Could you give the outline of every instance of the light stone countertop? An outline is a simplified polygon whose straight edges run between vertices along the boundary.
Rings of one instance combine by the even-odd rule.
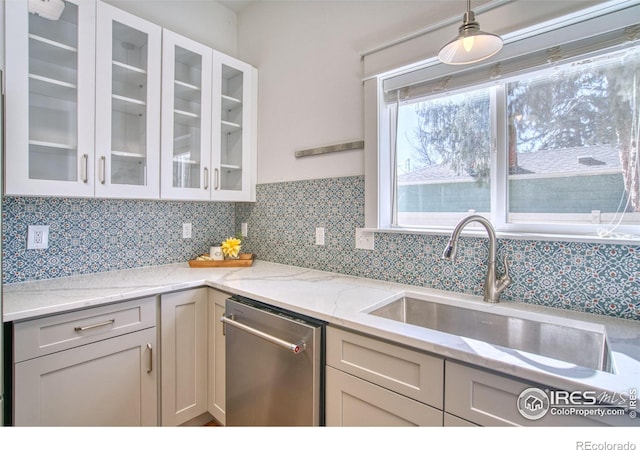
[[[3,286],[4,322],[28,320],[37,317],[201,286],[209,286],[233,294],[237,294],[324,320],[330,323],[436,354],[448,359],[464,362],[560,389],[572,390],[605,390],[611,393],[627,393],[631,388],[640,389],[640,322],[571,311],[512,302],[485,304],[480,297],[356,277],[266,262],[257,260],[250,268],[190,268],[187,263],[150,267],[7,285]],[[377,305],[383,305],[406,294],[418,298],[433,299],[453,305],[551,322],[567,322],[593,329],[605,328],[615,373],[599,371],[499,346],[366,314]]]

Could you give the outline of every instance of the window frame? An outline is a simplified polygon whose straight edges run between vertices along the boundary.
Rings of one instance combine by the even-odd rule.
[[[640,225],[630,224],[621,225],[615,230],[618,235],[611,237],[598,236],[598,230],[605,226],[601,224],[538,222],[534,221],[513,223],[508,222],[508,189],[509,177],[507,169],[507,144],[506,83],[510,79],[522,76],[520,73],[500,79],[500,84],[492,86],[490,90],[491,102],[491,131],[492,135],[490,200],[491,210],[487,217],[494,225],[499,235],[505,237],[531,239],[556,239],[573,240],[589,242],[593,241],[637,244],[640,234]],[[372,78],[365,80],[365,109],[374,91],[377,116],[376,125],[376,157],[377,175],[375,183],[368,182],[366,186],[365,213],[366,222],[365,227],[371,230],[410,233],[443,234],[451,231],[455,224],[408,227],[398,226],[394,219],[395,209],[392,200],[395,181],[393,168],[395,149],[388,145],[395,130],[391,123],[394,118],[392,108],[385,103],[385,92],[383,87],[386,80],[408,73],[416,73],[416,64],[409,67],[387,72]],[[569,24],[580,25],[582,14],[575,14],[571,21],[566,16],[552,21],[558,27]],[[433,58],[422,62],[423,67],[430,68],[441,65]],[[365,161],[365,180],[371,173],[372,164]],[[525,73],[534,73],[540,71],[542,67],[533,67]],[[375,205],[371,198],[374,183],[376,191]],[[475,84],[471,89],[477,89],[491,82]],[[520,40],[535,39],[536,35],[530,34]],[[461,69],[451,68],[452,74]],[[461,219],[467,214],[458,214]],[[369,155],[372,149],[369,145]]]

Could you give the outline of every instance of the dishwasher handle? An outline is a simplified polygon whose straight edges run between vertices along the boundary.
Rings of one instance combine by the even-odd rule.
[[[223,315],[220,320],[223,324],[232,326],[279,346],[295,354],[302,353],[306,347],[304,340],[302,340],[296,343],[291,343],[241,323],[235,320],[233,315],[227,316]]]

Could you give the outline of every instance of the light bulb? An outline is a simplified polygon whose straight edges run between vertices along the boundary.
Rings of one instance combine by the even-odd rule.
[[[466,52],[470,52],[473,48],[474,44],[474,37],[472,36],[468,36],[470,37],[465,37],[462,41],[463,46]]]

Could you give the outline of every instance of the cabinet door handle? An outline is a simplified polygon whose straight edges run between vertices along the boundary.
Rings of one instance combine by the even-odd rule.
[[[209,186],[209,170],[206,166],[204,169],[204,189],[207,190]]]
[[[105,185],[106,181],[106,157],[101,155],[100,160],[100,165],[99,169],[100,175],[100,183]]]
[[[147,348],[149,352],[149,365],[147,371],[147,373],[151,373],[153,369],[153,354],[152,345],[149,343],[147,343]]]
[[[214,190],[218,190],[219,188],[219,170],[220,169],[216,168],[214,170]]]
[[[79,332],[88,330],[113,324],[115,321],[115,319],[110,319],[110,320],[103,322],[95,324],[83,326],[74,327],[74,331]]]
[[[83,154],[82,158],[81,171],[81,178],[84,183],[88,183],[88,154]]]

